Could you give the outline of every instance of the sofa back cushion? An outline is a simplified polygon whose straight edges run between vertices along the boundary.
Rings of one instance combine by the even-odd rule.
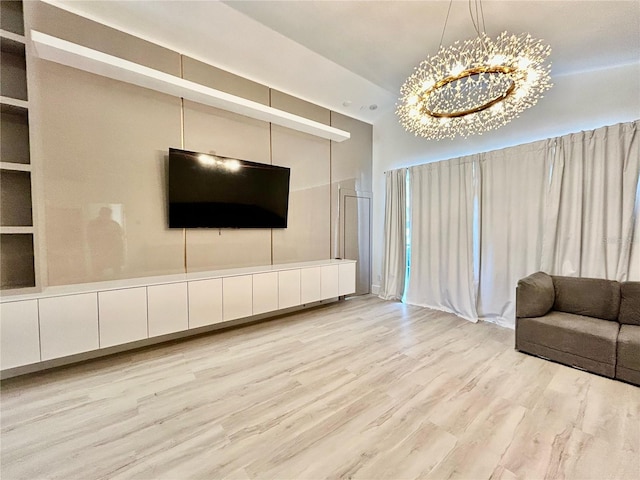
[[[621,295],[619,282],[610,280],[601,279],[552,276],[555,292],[554,310],[569,313],[614,321],[618,319]]]
[[[634,325],[640,325],[640,282],[623,282],[621,285],[621,297],[620,310],[618,320],[620,323]]]
[[[521,318],[526,317],[541,317],[548,313],[554,304],[555,292],[552,277],[543,272],[537,272],[519,280],[516,290],[516,316]]]

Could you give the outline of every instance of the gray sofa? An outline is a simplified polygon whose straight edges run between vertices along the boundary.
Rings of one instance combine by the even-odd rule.
[[[525,352],[612,378],[616,378],[640,386],[640,282],[620,282],[600,279],[551,276],[540,271],[519,281],[516,290],[516,349]]]

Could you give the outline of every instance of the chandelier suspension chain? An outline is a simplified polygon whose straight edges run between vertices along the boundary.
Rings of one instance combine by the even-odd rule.
[[[480,32],[479,27],[476,22],[476,20],[473,15],[473,11],[472,6],[471,4],[472,0],[468,0],[468,7],[471,20],[474,28],[478,36],[480,36]],[[476,12],[476,18],[477,16],[477,0],[475,0]]]
[[[474,0],[476,16],[474,20],[473,12],[471,4],[472,0],[468,0],[468,5],[470,17],[478,38],[480,38],[482,42],[482,45],[486,53],[487,49],[484,39],[482,35],[486,33],[484,23],[484,19],[483,17],[482,29],[482,33],[480,30],[480,20],[478,4],[482,5],[481,4],[481,0]]]
[[[447,25],[449,16],[451,9],[453,1],[454,0],[450,0],[444,25],[440,41],[438,51],[442,46],[442,44]]]

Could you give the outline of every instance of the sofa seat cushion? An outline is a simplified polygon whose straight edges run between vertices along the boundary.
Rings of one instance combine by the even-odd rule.
[[[617,321],[620,307],[620,282],[611,280],[588,278],[579,278],[559,276],[552,276],[555,292],[555,298],[553,310],[613,321]]]
[[[636,325],[640,326],[640,282],[623,282],[621,285],[621,301],[618,321],[623,324]]]
[[[617,378],[631,383],[640,386],[640,326],[636,325],[622,325],[618,336],[617,361],[615,376]]]
[[[518,318],[516,325],[516,347],[520,349],[518,343],[541,345],[553,350],[585,358],[612,366],[616,364],[616,344],[618,336],[619,326],[618,322],[612,322],[581,315],[553,311],[542,317],[526,318]]]

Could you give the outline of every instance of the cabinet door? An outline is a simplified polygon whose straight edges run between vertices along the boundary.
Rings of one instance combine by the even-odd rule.
[[[147,287],[148,303],[148,315],[149,337],[163,335],[188,329],[188,318],[187,287],[187,283],[172,283],[174,284],[157,285]]]
[[[210,280],[193,281],[188,283],[189,301],[189,329],[215,324],[222,321],[222,279],[208,279]]]
[[[268,272],[270,273],[253,274],[253,315],[278,310],[278,272]]]
[[[98,295],[100,347],[103,348],[148,338],[147,309],[147,294],[145,286],[127,289],[99,292]]]
[[[252,297],[252,275],[223,278],[223,318],[225,321],[252,316],[252,306],[253,302]]]
[[[321,300],[321,267],[312,267],[301,269],[301,300],[302,304],[310,303]]]
[[[301,304],[301,274],[299,269],[278,272],[278,305],[280,309],[282,309],[297,306]]]
[[[82,294],[48,298],[38,300],[39,304],[41,351],[42,361],[99,349],[98,326],[98,308],[97,293]]]
[[[4,303],[0,305],[0,366],[1,370],[39,362],[40,360],[40,348],[37,300],[24,301]]]
[[[356,273],[356,263],[345,263],[339,265],[339,295],[345,295],[355,293],[356,287],[356,283],[355,279]]]
[[[321,299],[327,299],[339,296],[339,270],[338,265],[321,266]]]

